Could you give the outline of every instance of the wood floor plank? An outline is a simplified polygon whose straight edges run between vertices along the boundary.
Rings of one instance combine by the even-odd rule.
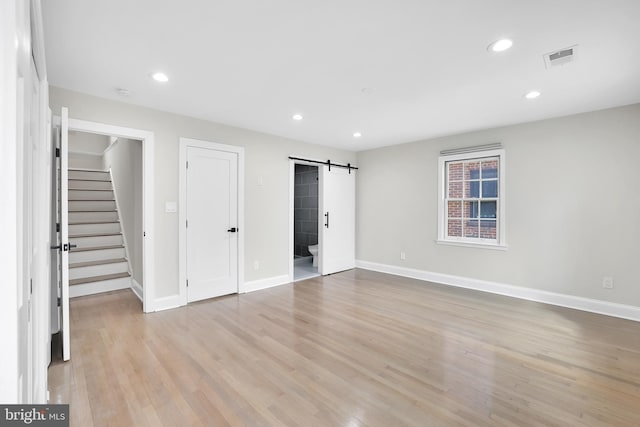
[[[255,292],[200,302],[182,308],[144,315],[138,298],[128,290],[77,298],[71,301],[72,361],[55,360],[48,371],[52,403],[70,403],[71,426],[163,426],[475,426],[640,426],[640,323],[584,312],[362,270],[353,270]]]

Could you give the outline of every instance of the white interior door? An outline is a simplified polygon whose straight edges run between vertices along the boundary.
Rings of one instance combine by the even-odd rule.
[[[70,359],[70,339],[69,296],[69,256],[70,244],[68,238],[68,109],[63,107],[61,112],[60,139],[60,194],[61,244],[61,263],[60,270],[61,278],[60,282],[61,308],[61,331],[63,358],[66,361]]]
[[[319,225],[319,272],[324,275],[355,268],[355,170],[346,168],[322,166],[320,170],[321,177],[319,184],[321,221]]]
[[[238,167],[238,155],[234,153],[196,147],[187,147],[186,194],[186,259],[187,285],[187,301],[191,302],[238,292]]]

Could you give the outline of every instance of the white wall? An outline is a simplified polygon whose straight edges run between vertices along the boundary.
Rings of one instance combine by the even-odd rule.
[[[103,156],[101,168],[105,170],[111,169],[112,178],[117,200],[121,225],[127,246],[128,255],[133,277],[139,284],[143,285],[142,274],[142,232],[142,145],[141,141],[119,138],[117,142],[108,149]]]
[[[178,295],[178,217],[176,213],[164,213],[165,201],[178,201],[178,144],[180,136],[245,147],[245,230],[239,231],[245,233],[245,280],[250,281],[288,275],[289,165],[288,155],[294,155],[338,162],[355,163],[356,153],[304,143],[283,138],[109,100],[78,93],[55,87],[50,87],[50,104],[53,111],[58,111],[63,106],[69,107],[69,114],[72,118],[152,131],[155,135],[155,252],[156,298]],[[253,261],[259,261],[260,270],[253,270]]]
[[[97,156],[84,154],[74,153],[68,153],[68,162],[69,168],[74,169],[87,169],[102,170],[102,156]]]
[[[638,188],[640,181],[640,104],[620,108],[482,131],[360,152],[357,157],[358,175],[357,259],[367,261],[489,281],[624,304],[640,306],[640,192]],[[437,171],[439,150],[484,144],[501,142],[506,150],[506,223],[507,251],[437,245]],[[602,276],[614,276],[616,288],[608,290],[602,287]],[[406,260],[400,261],[400,251],[406,251]]]
[[[68,160],[70,168],[103,170],[103,162],[102,155],[104,151],[109,145],[110,140],[108,136],[93,134],[84,132],[70,131],[68,137]]]

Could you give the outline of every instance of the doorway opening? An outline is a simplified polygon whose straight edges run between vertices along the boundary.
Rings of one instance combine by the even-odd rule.
[[[320,275],[318,267],[319,253],[319,172],[318,166],[308,164],[294,163],[293,220],[293,281],[297,281],[315,277]]]
[[[106,260],[88,260],[76,259],[70,262],[70,255],[73,249],[100,246],[124,246],[113,241],[111,236],[104,242],[95,235],[85,236],[85,221],[93,224],[103,222],[98,226],[107,228],[92,234],[118,235],[113,230],[114,217],[112,213],[118,209],[112,190],[104,187],[111,184],[111,173],[92,169],[98,165],[97,161],[86,158],[75,163],[79,170],[69,173],[69,132],[108,136],[110,142],[127,139],[137,141],[141,150],[138,168],[141,176],[141,190],[132,197],[137,198],[141,212],[137,225],[141,254],[140,283],[138,289],[128,284],[142,301],[142,308],[145,313],[155,311],[154,261],[153,234],[154,225],[153,204],[153,132],[68,118],[68,108],[62,106],[61,114],[56,120],[53,138],[57,147],[58,172],[52,189],[56,199],[51,219],[56,222],[56,245],[51,247],[57,251],[54,273],[57,279],[52,284],[51,298],[52,320],[54,324],[57,317],[64,362],[70,359],[70,333],[69,310],[70,286],[74,286],[71,269],[92,265],[88,273],[102,275],[104,265],[111,263]],[[114,259],[121,261],[118,255],[109,252],[103,255],[110,261]],[[85,216],[86,212],[98,213],[99,218]],[[56,333],[56,328],[52,328],[51,333]],[[71,223],[78,226],[71,229]]]
[[[76,246],[69,251],[69,265],[70,298],[115,290],[131,288],[141,301],[143,280],[142,261],[143,233],[142,228],[142,146],[141,140],[70,130],[68,141],[68,222],[69,238]]]

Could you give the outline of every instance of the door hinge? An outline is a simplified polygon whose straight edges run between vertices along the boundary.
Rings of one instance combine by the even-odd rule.
[[[189,166],[189,162],[187,161],[186,161],[186,166],[187,170]]]
[[[60,157],[60,150],[61,149],[57,148],[55,150],[55,157],[58,158]]]
[[[57,299],[57,306],[60,307],[61,305],[61,299],[59,296]]]
[[[189,286],[189,282],[187,278],[186,283],[187,288]]]
[[[186,228],[188,228],[188,220],[185,221],[186,225],[185,223]]]
[[[61,230],[60,223],[56,223],[56,232],[60,232]]]
[[[30,294],[33,294],[33,280],[31,277],[30,282]]]

